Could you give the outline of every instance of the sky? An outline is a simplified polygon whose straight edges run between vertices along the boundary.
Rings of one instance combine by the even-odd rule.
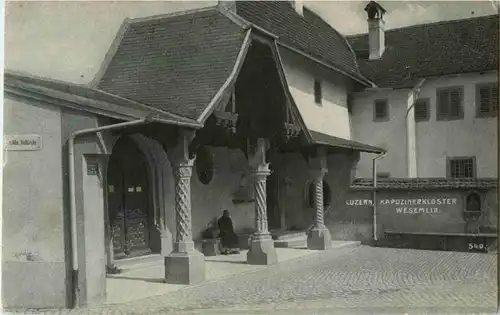
[[[384,17],[386,24],[386,29],[396,28],[411,25],[434,22],[445,20],[450,20],[489,15],[499,13],[492,1],[378,1],[387,11]],[[352,34],[367,33],[367,28],[366,15],[364,8],[368,1],[304,1],[305,5],[313,10],[340,32],[346,35]]]
[[[73,1],[7,1],[5,9],[5,69],[27,72],[36,75],[85,84],[91,81],[101,64],[121,24],[126,17],[134,18],[215,5],[218,1]],[[387,29],[410,25],[493,14],[497,13],[492,1],[378,1],[388,11],[384,17]],[[363,8],[369,1],[311,1],[303,0],[304,5],[313,10],[340,32],[346,35],[367,32],[366,14]]]

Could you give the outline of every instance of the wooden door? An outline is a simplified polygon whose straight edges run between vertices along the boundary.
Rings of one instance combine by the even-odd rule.
[[[148,181],[145,162],[141,152],[137,148],[131,140],[123,140],[116,144],[108,166],[108,188],[110,221],[113,240],[113,247],[115,259],[130,257],[146,254],[150,252],[150,243],[149,222],[148,218],[149,210],[149,206]]]

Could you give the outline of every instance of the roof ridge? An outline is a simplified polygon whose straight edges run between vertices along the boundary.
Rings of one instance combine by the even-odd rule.
[[[386,29],[385,33],[393,32],[401,30],[415,28],[431,26],[451,24],[468,21],[486,19],[491,19],[495,17],[498,19],[500,14],[489,14],[491,15],[486,15],[466,18],[446,20],[437,21],[426,23],[410,25],[400,27],[396,28]],[[345,36],[351,40],[352,39],[361,37],[369,35],[366,32],[364,33],[359,33]]]
[[[312,9],[305,6],[304,5],[303,9],[308,11],[312,14],[316,16],[318,18],[324,23],[328,25],[330,29],[336,33],[343,39],[345,44],[349,50],[350,50],[353,55],[355,59],[355,63],[359,70],[358,62],[357,64],[356,56],[353,49],[349,43],[348,42],[346,37],[335,28],[331,25],[317,13],[312,10]]]
[[[137,24],[150,22],[155,21],[177,17],[185,16],[204,12],[217,11],[217,5],[212,5],[210,6],[191,9],[172,12],[142,17],[134,18],[128,18],[129,24]]]

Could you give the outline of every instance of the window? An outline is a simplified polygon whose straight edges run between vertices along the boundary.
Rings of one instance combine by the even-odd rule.
[[[385,98],[385,100],[375,100],[374,103],[374,121],[379,121],[388,120],[388,102]]]
[[[481,206],[481,196],[479,193],[475,192],[471,192],[467,195],[466,200],[466,209],[464,209],[468,212],[481,212],[482,207]]]
[[[463,88],[459,87],[452,88],[439,89],[437,92],[437,120],[457,120],[463,118]]]
[[[315,103],[321,105],[322,103],[322,88],[321,83],[319,80],[315,80],[314,83],[314,91]]]
[[[477,116],[482,117],[492,117],[498,115],[498,85],[495,83],[491,83],[489,84],[483,84],[477,85],[476,90],[476,104]]]
[[[423,121],[428,121],[430,117],[429,112],[429,99],[418,99],[415,104],[414,113],[416,122]]]
[[[465,157],[463,158],[448,158],[448,177],[455,178],[475,178],[475,157]]]

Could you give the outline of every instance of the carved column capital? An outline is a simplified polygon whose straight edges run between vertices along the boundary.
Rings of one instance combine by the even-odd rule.
[[[189,160],[179,161],[173,165],[174,176],[180,179],[191,178],[192,174],[192,170],[194,163],[195,159],[187,159]]]
[[[252,169],[252,173],[255,178],[256,181],[259,181],[266,180],[267,176],[268,176],[272,173],[271,172],[269,168],[269,163],[261,163],[254,168]]]

